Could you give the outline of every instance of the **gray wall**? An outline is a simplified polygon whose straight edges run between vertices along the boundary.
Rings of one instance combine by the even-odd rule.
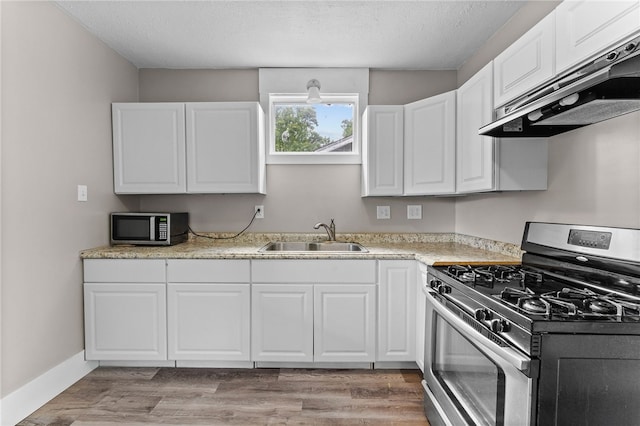
[[[520,242],[525,221],[530,220],[630,227],[640,227],[640,113],[633,113],[628,115],[562,134],[549,139],[549,183],[547,191],[466,196],[456,200],[455,231],[460,233],[515,243]],[[555,7],[559,2],[529,2],[473,57],[459,71],[457,81],[461,84]]]
[[[135,101],[137,97],[137,69],[88,33],[50,2],[2,2],[2,9],[2,142],[1,185],[2,208],[1,335],[2,343],[1,364],[2,384],[1,395],[5,396],[84,349],[83,327],[82,278],[79,250],[108,243],[107,212],[137,206],[136,201],[127,206],[113,194],[111,152],[110,103],[114,101]],[[88,202],[76,202],[76,184],[88,184]]]
[[[197,231],[240,231],[253,216],[254,204],[265,205],[265,219],[255,221],[250,231],[289,232],[313,232],[313,224],[335,218],[338,232],[453,232],[455,199],[426,197],[361,199],[360,194],[360,165],[268,165],[267,170],[267,195],[207,195],[141,196],[141,208],[147,210],[185,210],[191,212],[191,225]],[[213,101],[258,100],[258,70],[170,70],[144,69],[139,72],[140,101]],[[377,71],[370,71],[369,104],[403,104],[455,89],[456,85],[456,71]],[[421,204],[423,208],[423,220],[406,220],[406,208],[407,204]],[[390,205],[392,212],[391,220],[376,220],[376,205]]]

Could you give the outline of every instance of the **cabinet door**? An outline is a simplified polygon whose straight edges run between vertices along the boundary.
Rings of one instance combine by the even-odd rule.
[[[492,120],[493,114],[492,90],[493,76],[492,67],[493,63],[489,63],[457,90],[457,147],[456,188],[458,193],[489,191],[494,189],[494,139],[491,137],[478,135],[478,129]]]
[[[169,360],[199,360],[250,361],[250,284],[205,284],[169,283],[167,291],[168,305],[168,342]]]
[[[258,102],[221,102],[219,103],[186,103],[187,129],[187,190],[191,193],[264,193],[264,171],[263,114]]]
[[[415,361],[416,313],[416,265],[414,261],[379,261],[380,274],[378,312],[378,344],[377,361]]]
[[[113,103],[112,108],[114,170],[114,189],[116,194],[184,193],[186,189],[185,156],[185,134],[184,103]]]
[[[155,283],[84,283],[85,320],[85,354],[87,360],[167,360],[166,322],[166,305],[165,284]]]
[[[564,1],[556,9],[556,68],[559,73],[590,59],[622,42],[640,29],[640,1],[636,0],[626,1],[608,1],[583,0],[579,1]]]
[[[252,289],[252,361],[313,362],[313,285],[282,284],[253,284]]]
[[[404,184],[404,195],[425,195],[451,193],[455,192],[455,157],[456,123],[455,116],[456,92],[453,91],[405,105],[405,117]]]
[[[423,289],[426,284],[427,276],[426,267],[423,265],[419,265],[419,270],[417,274],[416,299],[416,362],[421,371],[424,372],[424,363],[425,347],[426,329],[425,325],[426,315],[426,295]]]
[[[552,78],[555,74],[555,13],[552,12],[494,59],[494,108],[502,105],[512,100]]]
[[[375,358],[375,299],[376,285],[314,285],[314,362],[373,362]]]
[[[369,106],[364,114],[363,127],[363,186],[362,191],[364,196],[391,196],[402,195],[403,191],[403,135],[404,129],[403,106]]]

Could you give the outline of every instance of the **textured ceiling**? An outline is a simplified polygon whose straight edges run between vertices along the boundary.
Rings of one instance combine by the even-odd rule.
[[[384,1],[378,0],[356,1],[341,0],[335,1],[216,0],[202,1],[74,1],[55,2],[90,31],[139,68],[246,68],[269,67],[358,67],[382,69],[457,69],[515,13],[525,2],[500,0],[484,1]]]

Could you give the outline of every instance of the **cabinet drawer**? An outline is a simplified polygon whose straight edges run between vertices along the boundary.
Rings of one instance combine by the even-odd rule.
[[[271,283],[376,283],[376,260],[315,260],[291,259],[289,260],[257,260],[252,262],[252,274],[253,282]]]
[[[248,283],[250,280],[250,260],[214,260],[200,259],[196,260],[192,259],[171,259],[167,261],[167,282],[177,282],[198,283],[202,282],[219,283],[228,283],[241,282]]]
[[[163,283],[166,281],[165,266],[165,259],[159,259],[85,259],[83,263],[84,265],[84,282],[148,282]]]

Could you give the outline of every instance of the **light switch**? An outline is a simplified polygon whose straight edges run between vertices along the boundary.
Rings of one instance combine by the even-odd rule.
[[[77,185],[77,201],[86,202],[88,199],[88,190],[86,185]]]

